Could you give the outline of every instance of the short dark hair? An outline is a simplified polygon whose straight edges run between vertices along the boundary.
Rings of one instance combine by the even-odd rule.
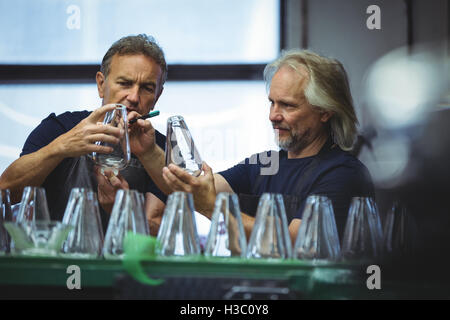
[[[110,66],[112,58],[115,54],[122,55],[142,54],[154,60],[160,67],[162,72],[161,79],[161,89],[167,79],[168,69],[163,50],[157,43],[153,37],[145,34],[140,34],[138,35],[132,35],[124,37],[115,42],[108,50],[103,58],[100,71],[104,74],[105,78],[107,77],[110,71]]]

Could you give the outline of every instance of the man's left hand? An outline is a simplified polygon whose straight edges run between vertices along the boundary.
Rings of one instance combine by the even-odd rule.
[[[192,176],[187,172],[173,164],[163,168],[163,177],[168,186],[175,191],[181,191],[193,194],[194,200],[195,210],[205,215],[206,217],[211,218],[215,203],[216,193],[212,169],[203,161],[202,170],[204,174],[197,177]]]
[[[103,175],[100,171],[100,168],[96,168],[96,175],[98,183],[98,200],[100,205],[106,212],[111,213],[114,203],[117,190],[122,189],[129,189],[129,186],[127,182],[120,174],[116,176],[112,169],[105,169]]]

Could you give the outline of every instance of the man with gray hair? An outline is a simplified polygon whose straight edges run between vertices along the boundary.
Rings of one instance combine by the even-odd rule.
[[[152,178],[164,192],[169,193],[174,190],[194,193],[195,209],[211,219],[216,194],[220,192],[233,192],[239,194],[243,223],[247,236],[251,233],[259,197],[265,192],[283,194],[287,213],[291,238],[295,240],[301,221],[306,198],[310,195],[316,194],[329,196],[333,204],[339,233],[342,235],[351,198],[355,196],[373,196],[374,190],[368,170],[359,160],[349,153],[355,139],[357,121],[353,106],[346,73],[340,62],[306,51],[295,50],[284,53],[280,58],[266,66],[264,76],[269,94],[269,118],[275,131],[277,142],[281,151],[271,151],[253,156],[231,168],[214,175],[211,168],[204,162],[203,167],[204,174],[195,178],[173,164],[163,168],[163,152],[155,147],[149,147],[145,158],[149,162],[143,162]],[[278,160],[277,170],[262,171],[268,166],[267,159]],[[154,132],[151,125],[147,124],[148,133]]]
[[[94,111],[66,112],[59,115],[51,114],[29,135],[20,157],[7,168],[0,178],[0,189],[11,189],[12,201],[19,202],[24,186],[43,186],[46,190],[51,219],[61,220],[71,189],[75,187],[89,187],[98,191],[98,198],[102,211],[101,215],[103,227],[106,228],[116,193],[118,189],[135,189],[145,194],[148,201],[147,213],[161,215],[166,197],[156,186],[147,174],[136,156],[142,152],[141,130],[144,120],[139,120],[130,126],[129,134],[132,157],[130,164],[116,176],[111,170],[105,170],[105,175],[95,169],[92,160],[85,156],[92,153],[110,153],[113,148],[99,145],[95,141],[115,143],[124,132],[117,128],[99,125],[107,112],[114,109],[116,104],[126,105],[129,120],[148,113],[153,109],[161,94],[167,77],[167,66],[163,51],[152,37],[143,34],[121,38],[113,44],[103,58],[100,71],[96,75],[96,82],[99,96],[102,100],[102,107]],[[163,149],[165,144],[165,137],[156,130],[151,138]]]

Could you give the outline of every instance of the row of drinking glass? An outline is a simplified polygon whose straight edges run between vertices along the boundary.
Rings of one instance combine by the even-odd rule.
[[[237,256],[248,258],[275,258],[286,259],[290,258],[322,260],[357,259],[368,259],[380,257],[385,246],[392,248],[394,228],[392,223],[387,223],[384,237],[378,212],[374,199],[364,197],[353,197],[350,207],[341,248],[331,201],[325,196],[312,195],[307,198],[302,220],[293,248],[289,231],[283,199],[282,195],[265,193],[260,198],[254,223],[248,244],[246,238],[242,222],[238,200],[235,194],[219,193],[216,199],[215,208],[212,215],[210,231],[206,243],[204,254],[208,256]],[[195,225],[195,219],[192,195],[178,192],[173,194],[169,198],[158,237],[161,244],[160,255],[196,255],[200,253]],[[388,221],[393,221],[395,209],[388,216]]]
[[[46,199],[45,189],[36,187],[25,187],[17,215],[10,211],[9,190],[2,190],[2,206],[4,223],[0,225],[0,247],[4,253],[10,251],[14,254],[27,255],[57,255],[61,254],[72,257],[83,258],[95,258],[103,254],[106,258],[120,257],[123,253],[123,241],[128,230],[148,236],[149,230],[144,208],[144,195],[134,190],[118,190],[105,237],[103,232],[96,193],[88,189],[80,188],[72,188],[62,221],[51,221]],[[9,233],[11,240],[4,231],[3,225]]]
[[[192,194],[176,192],[169,196],[157,238],[160,244],[158,251],[159,255],[170,256],[198,255],[203,251],[206,256],[237,256],[251,258],[287,258],[336,260],[341,259],[376,258],[382,255],[383,247],[392,252],[396,235],[394,224],[399,214],[396,210],[392,210],[387,218],[384,235],[381,229],[380,219],[376,205],[372,199],[360,197],[353,198],[350,208],[341,249],[331,202],[326,196],[311,196],[307,199],[301,225],[293,249],[291,243],[282,195],[272,194],[263,194],[260,199],[255,222],[248,245],[241,218],[238,200],[235,194],[220,193],[217,197],[211,221],[210,231],[204,249],[200,248],[196,227]],[[37,254],[54,255],[60,252],[71,256],[82,257],[97,257],[103,254],[107,258],[123,256],[123,241],[127,232],[149,235],[149,230],[144,208],[144,196],[138,192],[131,190],[118,190],[104,241],[96,194],[90,190],[75,188],[71,192],[62,222],[50,221],[44,189],[33,187],[25,187],[18,214],[4,224],[13,239],[12,251],[21,254]],[[10,217],[8,190],[2,190],[2,217]],[[7,252],[7,236],[0,223],[0,248]]]

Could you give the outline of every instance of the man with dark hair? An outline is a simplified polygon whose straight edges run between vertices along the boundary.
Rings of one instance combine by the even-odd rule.
[[[113,202],[118,189],[135,189],[146,194],[147,212],[149,218],[155,213],[161,215],[166,197],[156,186],[147,174],[137,158],[133,155],[129,166],[116,176],[110,171],[105,171],[105,176],[94,168],[93,162],[87,155],[93,152],[102,153],[110,153],[113,148],[96,145],[96,141],[117,143],[119,137],[124,134],[120,129],[99,125],[107,111],[114,110],[116,102],[125,105],[130,120],[152,111],[162,92],[167,76],[167,66],[163,52],[153,38],[146,35],[127,36],[114,43],[104,56],[100,70],[96,75],[97,88],[103,106],[94,111],[66,112],[57,116],[52,112],[28,137],[20,157],[5,170],[0,179],[0,189],[10,189],[13,202],[19,202],[24,186],[41,186],[46,189],[51,219],[61,220],[71,189],[75,187],[88,187],[98,191],[98,199],[101,206],[103,227],[106,228]],[[145,121],[139,120],[130,126],[130,145],[132,153],[139,153],[142,146],[140,131]],[[165,137],[155,130],[154,137],[158,146],[164,149]]]

